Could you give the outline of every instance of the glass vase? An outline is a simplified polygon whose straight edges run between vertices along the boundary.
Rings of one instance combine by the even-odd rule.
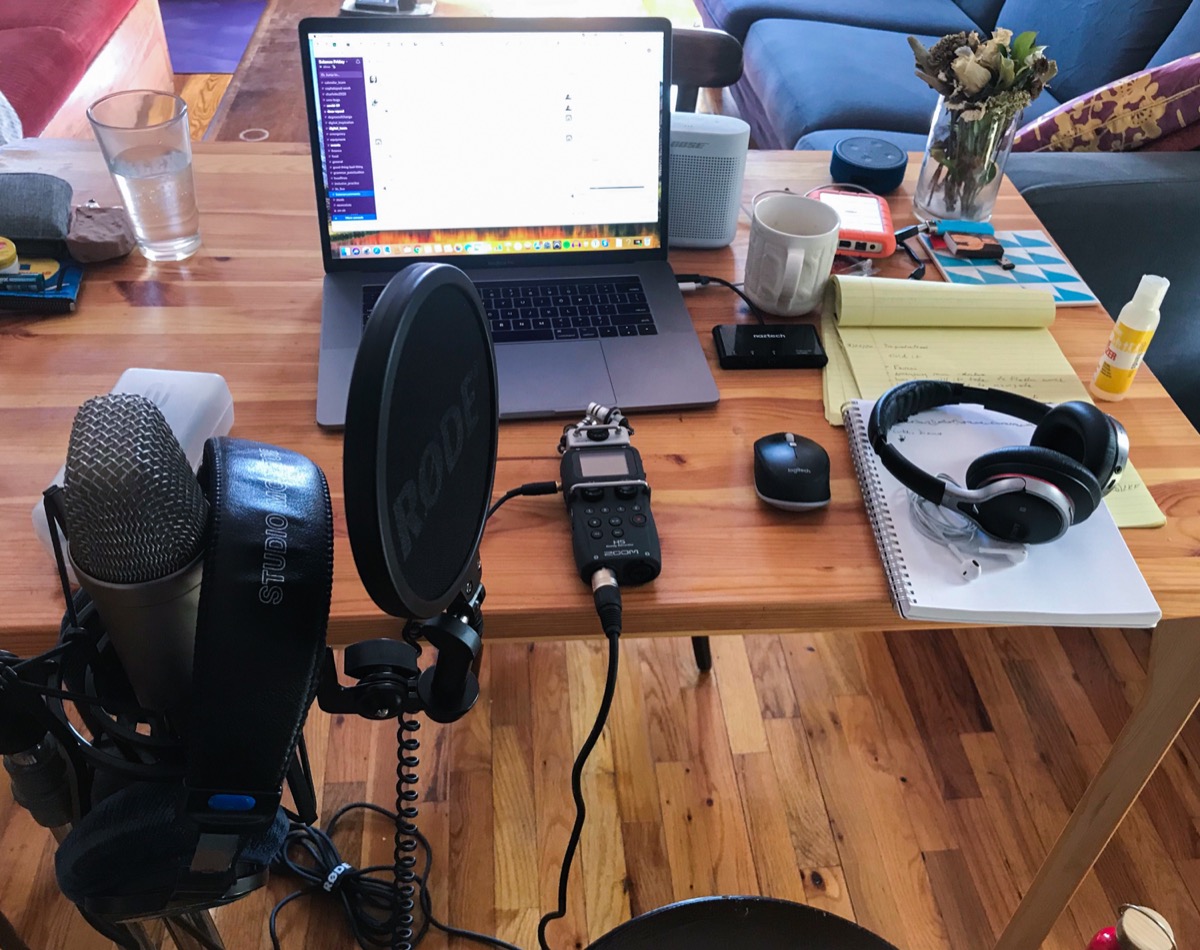
[[[1021,114],[1006,117],[985,112],[976,119],[970,110],[949,109],[941,96],[933,117],[914,197],[915,208],[922,218],[987,221],[991,216],[1003,177],[1003,169],[1011,150]]]

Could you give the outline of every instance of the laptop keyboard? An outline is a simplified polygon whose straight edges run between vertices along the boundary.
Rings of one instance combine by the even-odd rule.
[[[589,339],[656,335],[657,331],[639,278],[631,276],[596,280],[540,281],[475,281],[487,314],[494,343]],[[363,318],[364,324],[383,289],[382,285],[363,286]]]

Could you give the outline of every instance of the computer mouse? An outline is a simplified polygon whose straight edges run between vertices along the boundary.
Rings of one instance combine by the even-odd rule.
[[[765,436],[754,443],[754,471],[756,492],[759,498],[771,505],[789,510],[807,510],[826,506],[830,503],[829,455],[820,445],[810,439],[786,431]]]

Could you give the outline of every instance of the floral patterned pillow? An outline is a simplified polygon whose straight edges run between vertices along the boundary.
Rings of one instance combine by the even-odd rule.
[[[1200,147],[1200,53],[1195,53],[1163,65],[1132,74],[1097,90],[1076,98],[1030,122],[1019,130],[1013,147],[1013,151],[1124,151],[1137,149],[1162,150],[1183,150]]]

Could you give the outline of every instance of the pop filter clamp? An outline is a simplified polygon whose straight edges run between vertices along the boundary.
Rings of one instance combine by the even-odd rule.
[[[397,803],[391,916],[385,922],[394,950],[411,950],[421,935],[413,929],[418,887],[423,884],[415,869],[420,838],[416,827],[418,720],[409,717],[422,712],[435,722],[448,723],[465,716],[480,696],[476,669],[482,648],[484,586],[478,551],[492,491],[499,431],[497,374],[490,333],[477,291],[463,272],[453,266],[421,263],[409,266],[392,278],[377,300],[359,345],[347,400],[343,455],[346,519],[356,569],[369,595],[384,613],[407,619],[401,639],[379,638],[346,646],[343,672],[357,683],[341,686],[332,649],[326,651],[316,699],[325,712],[355,714],[370,720],[397,718]],[[422,638],[438,650],[436,662],[423,670],[419,666]]]

